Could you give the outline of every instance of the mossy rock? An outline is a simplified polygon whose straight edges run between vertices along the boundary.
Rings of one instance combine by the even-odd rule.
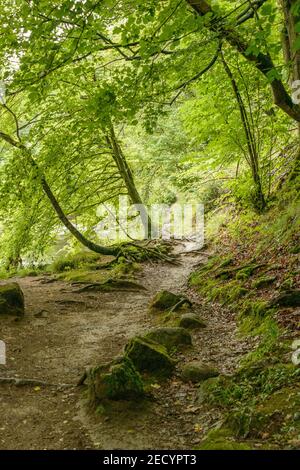
[[[144,396],[144,388],[142,379],[132,362],[128,357],[121,357],[107,364],[104,364],[90,370],[88,374],[88,382],[90,402],[95,402],[107,399],[114,400],[135,400]]]
[[[294,289],[282,293],[278,295],[275,299],[272,300],[270,304],[271,306],[288,307],[299,307],[300,305],[300,289]]]
[[[147,340],[150,340],[160,344],[166,347],[169,352],[173,349],[182,346],[187,346],[192,344],[192,339],[190,333],[186,329],[178,327],[159,327],[161,328],[156,328],[152,330],[143,337]]]
[[[229,414],[226,421],[226,425],[231,429],[233,434],[238,438],[259,438],[264,433],[272,434],[280,431],[284,421],[284,414],[281,410],[271,413],[265,413],[250,409],[248,410],[236,411]]]
[[[234,411],[227,416],[226,425],[231,429],[235,436],[242,437],[259,438],[262,434],[267,433],[271,435],[276,434],[281,432],[284,424],[285,429],[284,434],[287,434],[287,429],[290,428],[290,437],[298,436],[300,431],[300,423],[294,418],[300,406],[300,392],[299,387],[284,387],[268,396],[254,408],[243,409],[242,411]]]
[[[270,276],[268,277],[261,277],[256,280],[255,281],[253,284],[254,288],[259,289],[266,287],[267,287],[275,282],[277,278],[275,277],[277,276]]]
[[[214,392],[220,388],[225,389],[227,385],[223,379],[223,376],[219,375],[219,376],[209,378],[202,382],[199,388],[198,395],[198,400],[199,404],[206,403],[204,402],[211,403],[214,401],[214,395],[213,397]]]
[[[204,440],[198,449],[201,450],[251,450],[251,447],[247,443],[235,441],[233,437],[232,433],[229,429],[225,428],[221,428],[210,431]]]
[[[164,376],[170,376],[175,368],[175,361],[169,357],[166,347],[151,340],[140,337],[135,337],[126,345],[125,350],[126,355],[132,362],[137,370],[141,372],[147,372]]]
[[[186,298],[184,296],[175,294],[166,290],[157,293],[150,305],[150,309],[156,311],[164,311],[170,309],[174,309],[174,311],[179,309],[185,306],[191,305],[191,302]]]
[[[6,314],[16,316],[23,316],[25,312],[24,297],[23,293],[20,287],[17,283],[10,283],[8,284],[0,285],[0,314]]]
[[[179,327],[191,329],[204,328],[206,327],[206,323],[202,320],[195,314],[191,313],[187,313],[183,315],[182,315],[178,322]]]
[[[194,361],[193,362],[186,364],[183,368],[181,373],[181,377],[183,381],[197,383],[219,375],[219,372],[215,368],[210,365],[201,363],[202,362]]]

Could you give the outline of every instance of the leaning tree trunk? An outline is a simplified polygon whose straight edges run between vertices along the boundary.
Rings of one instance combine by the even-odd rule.
[[[23,154],[35,172],[40,181],[43,191],[48,198],[59,219],[71,234],[83,245],[89,249],[100,254],[107,255],[111,255],[115,256],[119,254],[119,250],[118,247],[106,247],[96,244],[88,239],[73,225],[65,214],[49,185],[44,174],[41,171],[38,165],[32,155],[30,150],[22,143],[13,139],[10,135],[0,132],[0,138],[1,138],[12,146],[19,149]]]
[[[95,252],[100,254],[107,255],[117,255],[119,251],[117,247],[116,248],[106,247],[96,244],[90,240],[89,240],[73,225],[65,214],[54,194],[51,189],[44,175],[40,173],[39,167],[26,148],[26,153],[29,161],[39,176],[40,181],[44,192],[48,198],[59,219],[62,223],[68,230],[82,245]]]
[[[270,54],[266,52],[253,53],[249,51],[249,43],[239,31],[238,27],[242,22],[237,22],[234,26],[222,18],[222,15],[218,14],[207,0],[185,0],[200,17],[210,14],[210,18],[205,23],[205,27],[215,34],[219,39],[223,39],[229,44],[261,73],[269,80],[269,74],[273,72],[276,68]],[[285,113],[300,124],[300,106],[294,103],[291,96],[286,89],[284,83],[279,78],[275,78],[269,83],[272,90],[274,103]],[[254,16],[247,16],[248,19]],[[297,0],[293,0],[294,4]],[[264,2],[260,2],[262,5]]]
[[[140,211],[140,215],[144,228],[146,237],[150,239],[152,232],[152,224],[151,219],[138,191],[135,184],[133,175],[131,170],[124,155],[121,147],[116,137],[112,124],[106,137],[107,145],[112,149],[112,156],[116,164],[120,174],[125,184],[130,199],[133,204],[138,206],[138,210]]]
[[[291,68],[290,75],[290,82],[300,80],[300,50],[295,48],[296,42],[300,37],[298,32],[296,26],[300,21],[299,15],[295,15],[295,13],[293,10],[298,0],[279,0],[282,10],[284,20],[283,37],[283,48],[286,64]]]
[[[289,82],[291,86],[296,81],[300,81],[300,49],[295,47],[297,39],[299,42],[300,35],[295,26],[300,23],[300,16],[295,14],[294,8],[298,2],[298,0],[279,0],[279,4],[282,10],[283,18],[283,26],[282,39],[284,58],[289,71]],[[293,179],[300,174],[300,142],[299,143],[298,150],[294,167],[290,174],[290,179]],[[298,123],[298,136],[300,140],[300,123]],[[299,89],[299,83],[297,87]]]
[[[255,190],[253,198],[253,202],[255,209],[259,212],[263,211],[266,205],[265,199],[262,187],[259,165],[259,158],[256,145],[255,138],[248,117],[247,111],[245,106],[236,81],[232,73],[230,68],[225,60],[222,51],[221,53],[221,57],[224,68],[227,75],[231,83],[234,94],[239,108],[241,119],[245,134],[247,144],[249,159],[249,164],[251,169]]]

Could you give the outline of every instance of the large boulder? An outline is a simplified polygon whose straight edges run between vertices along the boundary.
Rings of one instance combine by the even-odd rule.
[[[161,327],[159,328],[155,328],[145,335],[144,338],[155,342],[165,346],[168,351],[178,347],[192,344],[192,339],[190,333],[186,329],[178,327]]]
[[[215,368],[210,365],[201,363],[202,362],[194,361],[193,362],[186,364],[183,368],[181,373],[181,377],[183,381],[197,383],[219,375],[219,372]]]
[[[16,316],[23,316],[25,312],[24,309],[24,296],[22,291],[20,287],[17,283],[13,282],[8,284],[0,285],[0,314],[6,314]]]
[[[178,322],[179,326],[179,327],[191,329],[204,328],[206,327],[206,323],[197,316],[196,314],[192,313],[187,313],[183,315],[182,315]]]
[[[127,356],[132,362],[137,370],[141,372],[148,372],[165,376],[170,376],[172,373],[175,366],[175,361],[171,359],[165,347],[151,340],[140,337],[135,337],[125,346],[125,351]]]
[[[191,305],[191,302],[186,298],[184,296],[175,294],[166,290],[158,292],[152,301],[150,306],[151,310],[157,311],[165,311],[170,309],[177,310],[181,308],[186,305]]]
[[[144,386],[140,375],[129,358],[127,357],[121,357],[109,363],[101,365],[88,371],[88,382],[90,401],[97,401],[105,399],[116,400],[132,400],[144,397]]]

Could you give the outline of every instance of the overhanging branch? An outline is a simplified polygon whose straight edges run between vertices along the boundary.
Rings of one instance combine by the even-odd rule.
[[[253,63],[257,70],[261,72],[270,81],[270,76],[276,69],[271,57],[269,53],[258,53],[257,55],[252,52],[250,52],[249,45],[239,33],[229,25],[225,25],[214,11],[206,0],[186,0],[187,2],[199,16],[204,16],[210,13],[211,15],[211,20],[206,23],[206,27],[220,38],[225,40],[249,62]],[[300,105],[294,104],[282,81],[278,77],[269,82],[272,90],[274,103],[284,112],[294,120],[300,123]]]

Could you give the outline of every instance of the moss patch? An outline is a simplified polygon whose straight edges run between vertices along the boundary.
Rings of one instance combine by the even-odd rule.
[[[0,285],[0,314],[5,314],[17,316],[23,316],[25,312],[24,301],[24,296],[22,291],[20,287],[17,283],[8,283],[10,284]]]
[[[160,344],[166,347],[166,349],[170,352],[175,349],[181,346],[188,346],[192,344],[192,339],[190,333],[186,329],[177,327],[159,327],[161,328],[156,328],[151,331],[144,336],[145,340],[150,340]]]
[[[140,337],[134,337],[126,346],[125,351],[126,355],[130,358],[136,369],[141,372],[147,372],[164,376],[170,376],[172,373],[175,365],[175,361],[171,359],[165,347],[148,339]]]
[[[177,310],[186,306],[191,305],[191,303],[188,299],[183,296],[175,294],[171,292],[165,290],[157,293],[150,305],[150,311],[165,311],[170,309]]]
[[[110,363],[99,366],[89,371],[88,376],[89,400],[92,404],[105,399],[116,400],[131,400],[144,397],[144,387],[141,377],[128,357],[122,357]]]
[[[181,378],[186,382],[191,382],[195,383],[200,382],[219,375],[219,373],[213,366],[196,361],[186,364],[183,368],[181,374]]]
[[[202,443],[198,449],[201,450],[251,450],[251,447],[247,443],[241,442],[236,441],[232,435],[232,433],[229,429],[223,428],[219,428],[221,429],[212,430],[208,433],[206,439]]]
[[[254,281],[253,286],[254,288],[259,289],[264,288],[272,284],[276,281],[276,276],[262,276]]]

